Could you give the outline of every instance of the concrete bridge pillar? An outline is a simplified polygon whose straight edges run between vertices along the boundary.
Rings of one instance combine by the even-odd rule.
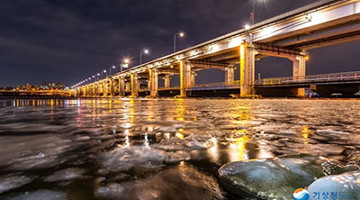
[[[125,90],[128,91],[132,90],[131,89],[131,82],[126,82],[125,86]],[[130,78],[131,78],[131,77],[130,76]]]
[[[158,95],[158,70],[156,69],[149,69],[149,77],[150,81],[149,79],[150,89],[149,87],[150,91],[150,96],[153,97],[157,97]]]
[[[118,80],[118,86],[119,96],[125,96],[125,90],[124,86],[125,82],[125,79],[121,77],[119,77]]]
[[[91,91],[92,93],[91,89],[91,85],[88,85],[87,88],[87,96],[91,97],[89,96],[91,96]]]
[[[225,81],[226,83],[230,83],[234,82],[234,73],[235,69],[234,65],[230,65],[226,68],[225,75]]]
[[[97,87],[95,83],[92,88],[93,92],[92,90],[92,96],[97,96],[97,94],[96,87]]]
[[[191,75],[190,87],[194,87],[196,83],[196,78],[197,74],[193,71],[192,70]]]
[[[109,93],[110,91],[110,95],[111,97],[115,96],[115,85],[114,87],[115,83],[113,79],[114,78],[109,78],[109,83],[110,89]]]
[[[81,93],[80,95],[80,89],[78,88],[76,89],[75,90],[75,97],[80,97]]]
[[[81,96],[85,97],[87,95],[86,91],[86,87],[82,87],[82,89],[83,95]]]
[[[132,74],[130,75],[131,79],[131,96],[134,97],[138,97],[139,95],[139,86],[138,75],[136,74]]]
[[[102,85],[104,86],[102,86],[103,88],[103,97],[106,97],[108,94],[108,85],[107,81],[104,81]]]
[[[164,88],[170,88],[171,86],[170,82],[171,78],[170,75],[165,75],[164,79],[163,77],[164,81]]]
[[[98,88],[98,84],[95,84],[94,87],[94,96],[96,96],[96,98],[99,94]]]
[[[299,56],[295,56],[297,57],[291,61],[293,61],[293,80],[296,81],[305,79],[306,73],[306,56],[300,55]],[[305,97],[305,88],[298,88],[297,91],[297,97]]]
[[[182,97],[186,97],[186,89],[191,86],[191,65],[187,62],[182,60],[181,62],[180,60],[180,96]]]
[[[253,46],[245,43],[242,43],[240,47],[240,97],[247,97],[247,96],[255,94],[254,88],[255,80],[255,55],[258,53],[254,50]]]

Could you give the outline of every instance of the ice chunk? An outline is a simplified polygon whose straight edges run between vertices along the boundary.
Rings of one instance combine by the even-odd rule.
[[[95,194],[98,198],[110,200],[151,200],[155,199],[159,200],[178,199],[200,199],[208,199],[215,200],[224,199],[223,195],[215,179],[202,173],[191,167],[184,165],[166,170],[144,180],[129,182],[123,184],[111,183],[109,185],[96,188]]]
[[[17,174],[8,174],[6,175],[0,176],[0,193],[6,192],[12,189],[18,188],[31,182],[37,177],[33,176],[28,176]]]
[[[146,148],[138,146],[133,146],[129,147],[120,147],[113,150],[109,152],[102,153],[98,158],[98,160],[103,167],[107,170],[111,172],[117,172],[130,170],[132,168],[145,168],[150,169],[155,168],[162,167],[165,157],[164,152],[159,150]]]
[[[84,175],[85,171],[84,169],[76,168],[70,168],[55,172],[53,175],[49,176],[46,178],[45,179],[46,182],[66,181],[77,179],[79,179],[84,178],[83,173]]]
[[[175,152],[168,152],[166,153],[165,162],[168,163],[174,163],[182,161],[190,160],[191,159],[191,155],[188,153],[184,151],[179,151]]]
[[[36,190],[38,191],[31,192],[27,192],[24,194],[18,195],[14,197],[6,198],[9,200],[66,200],[66,194],[63,192],[47,190]]]
[[[356,171],[354,172],[349,172],[338,175],[327,176],[322,178],[321,178],[310,185],[308,189],[311,194],[318,193],[322,194],[331,193],[338,194],[347,199],[359,200],[360,198],[360,171]]]
[[[222,166],[219,170],[220,177],[228,188],[241,195],[247,194],[253,197],[268,199],[277,199],[288,200],[293,199],[291,194],[297,189],[308,185],[319,177],[324,176],[321,166],[311,160],[307,160],[298,158],[281,158],[279,159],[272,159],[243,162],[235,162],[228,164]]]

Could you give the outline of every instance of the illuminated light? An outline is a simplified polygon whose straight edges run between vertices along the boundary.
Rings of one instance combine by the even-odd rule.
[[[327,16],[325,15],[329,13],[324,13],[316,12],[318,13],[309,14],[311,15],[307,16],[307,18],[309,21],[308,25],[309,24],[310,25],[314,25],[319,24],[325,22],[327,17]]]
[[[142,52],[145,54],[149,54],[149,50],[147,49],[146,49]]]
[[[168,140],[170,139],[170,133],[164,133],[164,138]]]
[[[237,47],[242,44],[243,40],[241,39],[243,38],[238,37],[231,39],[231,41],[229,43],[228,47],[230,48]]]
[[[235,139],[236,143],[231,143],[229,146],[231,150],[230,152],[229,150],[229,160],[232,162],[239,161],[248,160],[248,157],[246,149],[246,142],[250,140],[249,139],[245,134],[242,138],[239,138]]]
[[[220,49],[219,45],[216,44],[214,45],[209,46],[208,54],[209,53],[213,53],[219,51],[219,47]]]
[[[305,57],[306,62],[307,61],[311,58],[307,55]]]
[[[144,144],[145,148],[150,149],[150,146],[148,138],[148,133],[145,133],[144,140]]]
[[[240,85],[246,84],[245,83],[245,54],[246,44],[242,44],[241,46],[240,44]]]
[[[177,120],[180,121],[185,121],[184,117],[178,117]]]
[[[244,26],[245,30],[249,30],[250,29],[250,25],[248,24],[247,24]]]
[[[131,126],[131,124],[129,123],[124,123],[123,126],[125,128],[130,128]]]
[[[185,33],[184,32],[180,32],[179,35],[180,37],[184,37],[185,35]]]
[[[262,36],[266,36],[270,34],[270,35],[274,33],[275,31],[274,27],[270,26],[272,27],[267,27],[262,30],[261,34]]]
[[[111,67],[114,69],[117,67],[113,66]]]
[[[129,64],[130,62],[130,61],[127,57],[126,60],[125,58],[123,62],[126,64]]]
[[[212,147],[207,150],[208,155],[211,161],[215,163],[219,163],[219,157],[218,142],[216,138],[214,137],[209,140],[213,143]]]
[[[184,79],[184,71],[183,73],[184,69],[183,71],[184,66],[184,62],[180,61],[180,89],[181,87],[180,91],[184,91],[183,90],[185,86],[184,85],[183,77]]]
[[[184,135],[180,133],[176,133],[176,135],[175,136],[180,139],[183,140],[184,139]]]

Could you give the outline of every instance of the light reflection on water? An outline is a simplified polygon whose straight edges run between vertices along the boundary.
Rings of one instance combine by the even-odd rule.
[[[4,194],[15,194],[27,190],[59,188],[77,199],[96,199],[93,192],[83,192],[83,190],[94,191],[93,181],[99,177],[99,167],[103,164],[96,159],[100,153],[124,148],[141,147],[148,149],[160,149],[162,153],[178,153],[191,155],[191,159],[178,162],[179,166],[190,165],[215,177],[217,168],[226,163],[230,162],[273,157],[286,154],[303,153],[332,158],[345,162],[349,159],[349,146],[355,147],[350,150],[354,152],[359,151],[360,143],[359,101],[273,100],[222,100],[200,99],[135,99],[126,98],[120,99],[45,100],[0,100],[0,174],[23,171],[35,174],[39,177],[44,177],[60,169],[74,166],[88,169],[87,184],[83,185],[84,189],[79,189],[77,183],[65,185],[49,186],[39,178],[33,186],[20,187]],[[47,165],[36,163],[35,167],[14,167],[18,163],[23,163],[22,158],[40,154],[54,154],[54,162]],[[147,177],[147,172],[134,175],[132,171],[129,175],[131,180]],[[39,137],[49,144],[54,143],[54,147],[36,142]],[[166,163],[166,168],[173,167],[173,164]],[[113,175],[101,174],[106,178]],[[46,171],[35,171],[40,168]],[[74,159],[78,165],[73,164]]]

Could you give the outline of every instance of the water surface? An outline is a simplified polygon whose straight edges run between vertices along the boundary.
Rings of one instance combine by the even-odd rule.
[[[83,99],[79,100],[0,100],[0,199],[75,199],[80,200],[93,199],[244,199],[223,188],[216,172],[224,163],[263,158],[272,158],[280,155],[301,153],[335,159],[345,164],[358,156],[360,147],[360,101],[354,100],[288,100],[284,99],[262,100],[194,99]]]

